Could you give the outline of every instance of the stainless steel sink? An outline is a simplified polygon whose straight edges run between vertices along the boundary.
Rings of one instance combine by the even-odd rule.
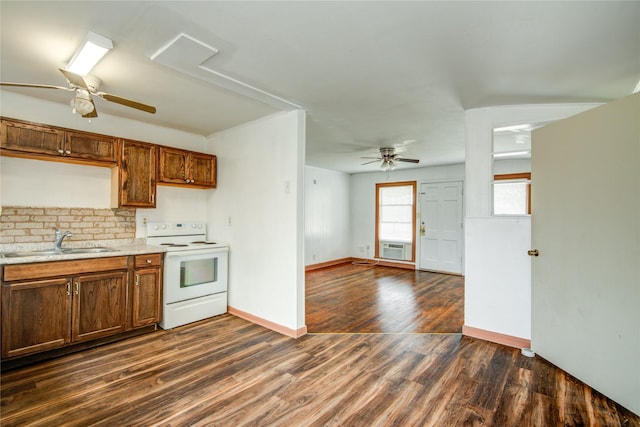
[[[3,256],[8,258],[13,257],[19,257],[38,256],[55,255],[62,254],[62,252],[55,250],[42,250],[38,251],[34,251],[16,252],[9,252],[3,253]]]
[[[62,253],[80,254],[83,253],[97,253],[112,252],[116,252],[116,250],[111,248],[105,247],[89,247],[85,248],[66,248],[62,249]]]
[[[8,258],[19,257],[42,256],[55,255],[74,254],[95,253],[116,252],[117,250],[111,248],[105,247],[89,247],[85,248],[64,248],[60,250],[50,249],[52,250],[42,250],[28,251],[10,252],[2,253],[3,256]]]

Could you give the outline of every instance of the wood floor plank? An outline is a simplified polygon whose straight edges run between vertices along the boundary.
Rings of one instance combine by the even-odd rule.
[[[603,426],[640,427],[639,417],[539,357],[527,358],[516,349],[452,333],[440,334],[390,333],[312,333],[298,339],[292,339],[230,315],[226,314],[168,331],[160,331],[2,373],[0,380],[0,426],[30,426],[267,426],[437,426],[478,425],[501,427],[543,426]],[[366,270],[363,274],[375,280],[382,279],[386,272]],[[389,277],[394,286],[404,278],[402,273],[392,272]],[[359,281],[357,272],[345,273],[354,282]],[[446,278],[431,276],[438,287]],[[325,272],[323,281],[338,281]]]
[[[349,333],[460,333],[463,325],[463,305],[464,281],[462,277],[435,273],[376,266],[362,266],[349,263],[312,271],[306,273],[306,323],[309,332]]]

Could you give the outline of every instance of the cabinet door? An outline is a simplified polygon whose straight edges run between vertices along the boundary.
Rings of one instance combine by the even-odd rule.
[[[57,129],[28,123],[16,122],[2,118],[2,134],[0,140],[0,146],[1,148],[24,153],[41,154],[57,156],[64,154],[63,146],[64,142],[64,131]]]
[[[108,136],[81,132],[66,131],[65,140],[65,148],[64,155],[71,158],[75,158],[111,164],[115,165],[117,160],[117,147],[116,138]]]
[[[111,203],[115,207],[155,207],[156,179],[156,145],[134,141],[122,140],[122,157],[120,165],[118,169],[118,183],[112,183],[112,190],[118,199],[116,203]]]
[[[217,156],[199,153],[191,153],[191,183],[195,185],[211,187],[216,187],[216,157]]]
[[[135,271],[133,298],[133,311],[132,324],[133,328],[156,323],[160,321],[161,297],[161,272],[160,268],[151,268],[147,269],[140,269]]]
[[[29,354],[61,347],[70,341],[71,309],[71,279],[62,278],[56,279],[8,284],[3,284],[1,292],[2,304],[2,357],[11,357]]]
[[[85,341],[123,332],[126,324],[126,296],[127,272],[115,272],[113,273],[88,275],[75,277],[73,281],[72,335],[72,342]]]
[[[189,152],[183,150],[166,147],[161,146],[159,150],[159,182],[179,184],[185,184],[190,182],[189,169]]]

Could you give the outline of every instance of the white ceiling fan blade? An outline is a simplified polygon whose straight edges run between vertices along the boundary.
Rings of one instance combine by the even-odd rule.
[[[65,87],[52,85],[38,84],[21,83],[5,82],[0,82],[0,86],[20,87],[35,88],[56,89],[60,89],[70,91],[74,91],[74,89],[72,88]]]
[[[60,68],[59,70],[65,77],[71,85],[88,90],[90,90],[90,89],[83,77],[79,75],[66,70]]]

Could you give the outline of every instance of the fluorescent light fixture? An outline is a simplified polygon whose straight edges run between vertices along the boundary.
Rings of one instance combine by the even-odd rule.
[[[81,47],[72,58],[67,66],[67,70],[73,73],[78,74],[83,76],[87,74],[113,46],[112,41],[105,37],[90,31],[87,36]]]
[[[529,151],[516,151],[512,152],[496,153],[493,155],[495,158],[504,157],[513,157],[517,156],[526,155],[530,153]]]

